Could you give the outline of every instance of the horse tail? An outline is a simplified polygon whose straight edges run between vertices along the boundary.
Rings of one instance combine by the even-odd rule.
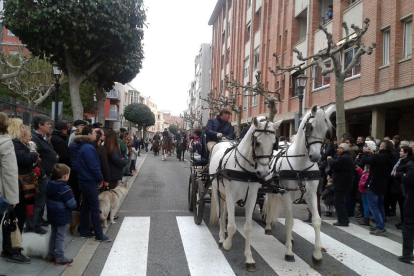
[[[266,222],[266,224],[271,223],[276,223],[278,219],[283,206],[283,199],[280,195],[276,194],[266,194],[265,200],[263,206],[263,210],[262,214],[263,218]]]
[[[210,218],[209,225],[211,226],[218,225],[219,219],[219,210],[218,201],[216,200],[220,200],[218,197],[219,190],[214,188],[212,188],[211,197],[210,216]]]

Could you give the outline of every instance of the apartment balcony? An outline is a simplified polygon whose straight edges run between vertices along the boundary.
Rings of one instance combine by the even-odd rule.
[[[112,121],[119,121],[119,112],[117,111],[111,111],[110,109],[109,113],[109,117],[107,118],[105,118],[105,120]]]
[[[314,42],[314,54],[315,54],[321,50],[327,48],[327,39],[325,33],[321,30],[317,29],[319,30],[315,31]],[[332,20],[331,20],[324,24],[324,26],[330,34],[331,32],[332,34]]]
[[[292,47],[295,48],[304,54],[306,53],[307,44],[307,40],[305,36],[304,38],[301,39]],[[295,52],[293,55],[292,62],[292,66],[301,64],[302,62],[297,59],[297,55]]]
[[[113,89],[108,92],[107,93],[106,98],[111,99],[117,100],[119,101],[121,100],[120,96],[120,92],[119,94],[118,91],[114,89]]]

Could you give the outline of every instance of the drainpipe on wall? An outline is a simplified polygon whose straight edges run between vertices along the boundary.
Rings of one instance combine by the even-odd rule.
[[[251,63],[252,57],[251,52],[252,54],[252,41],[253,43],[253,52],[254,50],[254,38],[252,38],[253,32],[253,17],[254,13],[253,4],[253,0],[251,5],[251,9],[250,34],[250,44],[249,63],[249,70],[252,71]],[[246,115],[246,124],[248,123],[249,113],[249,107],[250,109],[249,102],[249,96],[247,96]],[[253,76],[252,75],[249,71],[249,77]],[[256,5],[256,2],[255,3]]]
[[[226,73],[227,61],[226,63],[227,53],[227,39],[229,29],[228,31],[227,27],[228,29],[228,21],[229,17],[228,12],[228,0],[226,0],[226,4],[225,13],[226,22],[223,22],[225,30],[226,30],[225,33],[224,43],[225,45],[223,70],[224,74],[223,79],[223,84],[221,88],[221,92],[223,96],[224,94],[224,90],[225,84],[224,84]],[[222,50],[222,46],[221,44],[221,48]],[[221,80],[221,75],[220,78]]]
[[[307,19],[306,36],[307,46],[305,52],[305,57],[308,57],[308,49],[310,44],[309,43],[309,33],[310,15],[310,1],[308,1],[307,12]],[[304,98],[303,102],[304,104],[302,110],[302,114],[304,114],[304,110],[306,109],[306,94],[307,90],[305,85],[303,96],[304,94]],[[308,62],[307,63],[307,59],[305,62],[305,66],[306,66]],[[312,71],[312,68],[311,69]],[[308,83],[309,85],[309,82]]]

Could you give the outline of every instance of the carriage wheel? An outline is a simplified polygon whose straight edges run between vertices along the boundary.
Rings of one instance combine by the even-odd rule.
[[[193,174],[191,174],[189,179],[188,192],[188,208],[190,212],[193,212],[193,188],[195,184],[195,175]]]
[[[193,202],[194,220],[197,225],[200,225],[202,221],[203,217],[205,202],[204,198],[202,198],[203,193],[204,189],[204,186],[201,180],[199,180],[194,182],[193,191]]]

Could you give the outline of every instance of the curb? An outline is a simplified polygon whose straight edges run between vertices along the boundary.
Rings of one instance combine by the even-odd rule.
[[[85,243],[79,251],[75,257],[73,262],[71,266],[67,266],[67,268],[59,275],[66,276],[78,276],[83,274],[87,267],[95,252],[100,244],[100,243],[95,241],[94,238],[89,238]],[[131,187],[139,173],[144,162],[148,155],[147,153],[141,161],[137,169],[137,173],[133,176],[127,181],[127,194],[122,202],[121,202],[117,211],[118,212],[128,194]],[[109,230],[110,224],[108,227],[103,229],[104,235]],[[111,241],[114,242],[114,240]]]

